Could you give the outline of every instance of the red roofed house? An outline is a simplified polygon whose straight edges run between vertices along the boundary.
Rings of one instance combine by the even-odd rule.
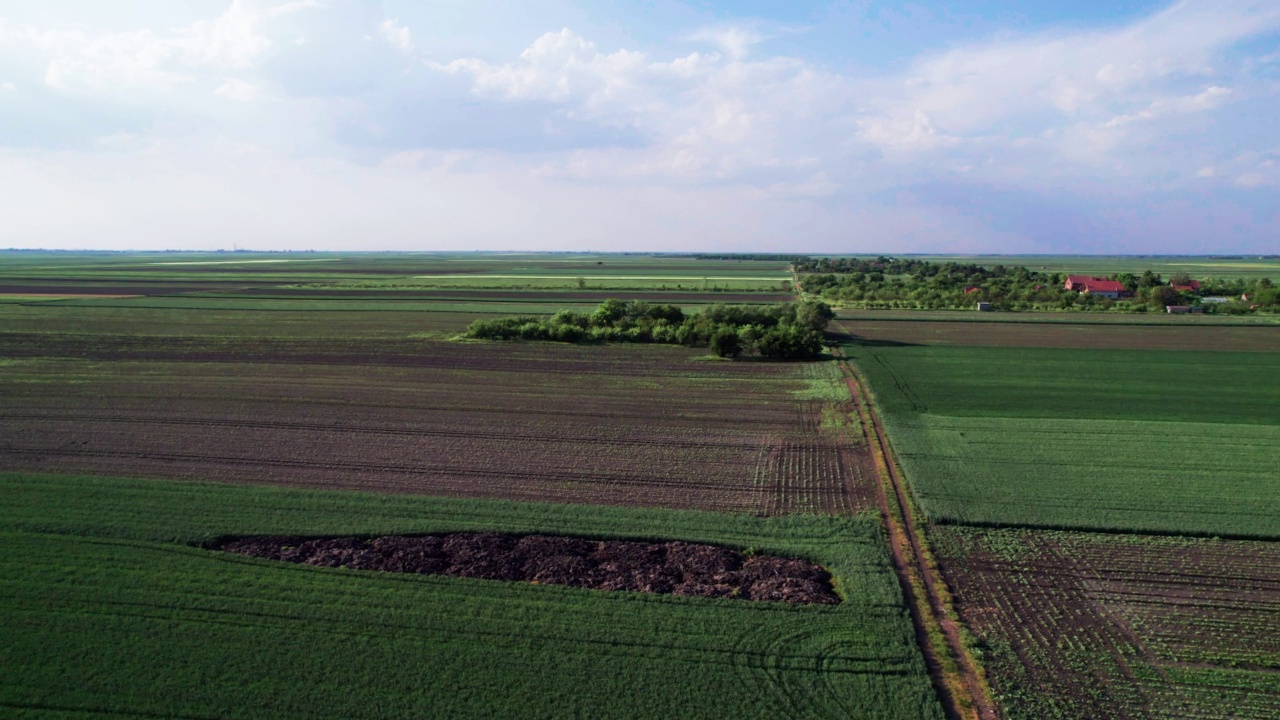
[[[1171,280],[1171,286],[1176,290],[1180,292],[1199,292],[1200,288],[1200,283],[1196,280],[1192,279],[1185,285],[1174,285]]]
[[[1089,276],[1069,275],[1063,287],[1067,290],[1073,290],[1083,293],[1087,292],[1093,295],[1115,299],[1119,298],[1127,293],[1126,289],[1122,283],[1115,281]]]
[[[964,294],[971,294],[977,292],[981,292],[983,288],[975,286],[969,286],[964,289]]]

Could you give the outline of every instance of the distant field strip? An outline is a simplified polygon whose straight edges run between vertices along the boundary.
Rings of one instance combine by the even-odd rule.
[[[143,264],[151,266],[185,266],[218,265],[262,264],[281,263],[326,262],[335,261],[339,258],[317,258],[313,259],[270,259],[248,260],[226,260],[204,261],[177,261],[149,262]]]
[[[329,288],[400,289],[426,288],[523,289],[597,289],[641,290],[710,289],[749,291],[778,291],[790,283],[789,277],[748,275],[735,276],[715,275],[656,275],[650,274],[624,275],[616,274],[604,275],[568,272],[564,274],[501,274],[473,273],[420,275],[396,279],[370,280],[346,280],[327,284]],[[327,285],[309,285],[307,287],[322,288]]]
[[[929,345],[1085,349],[1142,349],[1181,351],[1194,350],[1280,352],[1280,317],[1270,319],[1271,327],[1259,327],[1266,318],[1251,317],[1245,322],[1214,319],[1213,324],[1198,322],[1173,324],[1152,319],[1141,324],[1070,323],[1070,316],[1042,322],[1030,322],[1025,314],[1022,321],[1003,320],[992,322],[961,318],[931,321],[926,317],[907,319],[862,319],[847,321],[861,341]]]
[[[0,643],[0,714],[10,717],[130,716],[249,718],[523,717],[570,718],[690,717],[787,718],[942,719],[874,521],[825,517],[758,518],[700,513],[506,503],[204,484],[0,473],[0,612],[6,619],[5,643]],[[221,534],[340,534],[435,533],[480,530],[712,542],[808,557],[829,568],[845,601],[834,607],[654,595],[449,577],[371,573],[230,556],[194,546]]]
[[[665,275],[602,275],[586,273],[576,276],[571,273],[555,275],[493,274],[444,274],[415,276],[420,279],[575,279],[579,277],[590,280],[604,279],[611,280],[681,280],[696,281],[709,280],[755,281],[775,283],[790,280],[789,276],[782,276],[767,278],[752,276],[687,276]]]

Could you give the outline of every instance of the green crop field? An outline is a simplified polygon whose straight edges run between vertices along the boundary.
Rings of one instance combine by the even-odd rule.
[[[849,347],[874,388],[896,450],[925,511],[936,521],[994,525],[1121,530],[1271,538],[1280,537],[1280,385],[1280,356],[1273,352],[1158,351],[1137,349],[899,346],[882,343]]]
[[[0,602],[7,630],[0,651],[0,707],[6,717],[118,717],[319,718],[483,716],[562,717],[707,717],[798,717],[941,718],[874,520],[808,516],[768,519],[740,515],[428,498],[244,486],[0,473]],[[201,549],[200,544],[219,535],[245,533],[336,534],[425,533],[475,529],[654,539],[678,538],[804,556],[828,566],[845,601],[837,606],[811,606],[622,593],[455,578],[325,569],[232,556]]]
[[[630,278],[638,285],[702,284],[702,280],[776,286],[790,277],[786,261],[738,260],[704,260],[691,257],[668,257],[651,255],[464,253],[141,253],[0,253],[0,284],[22,280],[115,282],[148,282],[157,280],[212,283],[306,283],[372,287],[401,284],[426,285],[434,277],[459,281],[490,276],[491,280],[474,283],[489,286],[517,286],[544,280],[568,281],[574,288],[578,278],[620,281]]]

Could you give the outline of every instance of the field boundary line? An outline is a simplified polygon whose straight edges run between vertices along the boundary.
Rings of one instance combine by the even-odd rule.
[[[887,437],[861,374],[838,347],[834,353],[852,393],[866,439],[872,451],[880,478],[879,486],[881,511],[889,538],[890,552],[916,631],[917,638],[947,715],[964,720],[998,720],[1000,716],[984,672],[973,656],[952,604],[952,598],[922,531],[924,521],[902,481],[901,470],[893,456]]]

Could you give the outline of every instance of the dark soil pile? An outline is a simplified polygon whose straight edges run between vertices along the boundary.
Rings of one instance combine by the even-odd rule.
[[[495,533],[459,533],[440,536],[408,536],[316,538],[277,536],[236,538],[217,543],[213,549],[251,556],[318,566],[567,585],[584,588],[798,603],[838,604],[828,571],[802,559],[757,555],[750,556],[720,547],[679,542],[598,541],[567,537],[538,535],[518,536]]]

